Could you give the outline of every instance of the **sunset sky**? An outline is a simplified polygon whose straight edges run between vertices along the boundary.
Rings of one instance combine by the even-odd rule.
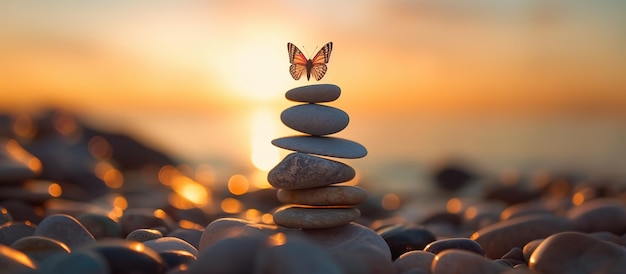
[[[258,108],[265,109],[278,121],[278,112],[291,104],[284,99],[284,92],[290,88],[313,83],[293,80],[288,73],[287,42],[292,42],[310,56],[325,43],[333,40],[334,46],[324,83],[333,83],[342,87],[342,96],[333,106],[347,110],[356,126],[349,126],[347,137],[365,136],[378,132],[382,137],[371,141],[371,152],[382,151],[385,136],[407,135],[405,121],[475,117],[479,121],[484,118],[539,119],[550,117],[572,121],[585,117],[587,125],[607,125],[602,132],[625,132],[626,110],[626,1],[540,0],[420,1],[398,0],[387,1],[333,0],[301,1],[65,1],[3,1],[0,5],[0,109],[19,112],[46,106],[59,106],[91,117],[112,127],[144,127],[156,132],[181,132],[179,136],[155,142],[168,143],[171,151],[185,134],[201,130],[195,127],[206,119],[208,129],[181,145],[183,151],[193,151],[194,143],[206,136],[220,134],[226,139],[248,134],[250,125],[243,125],[238,130],[237,117]],[[395,127],[371,131],[385,119],[398,122]],[[620,139],[598,133],[591,141]],[[170,128],[155,127],[156,119],[166,119]],[[193,127],[186,121],[178,123],[178,116],[196,120]],[[508,120],[489,121],[506,125]],[[133,125],[121,126],[122,120]],[[399,153],[403,148],[389,148]],[[279,135],[283,126],[276,125]]]

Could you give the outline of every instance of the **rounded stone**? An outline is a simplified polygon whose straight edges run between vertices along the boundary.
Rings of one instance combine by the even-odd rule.
[[[274,214],[273,217],[275,223],[282,226],[294,228],[309,229],[317,229],[334,227],[348,224],[356,219],[360,216],[359,210],[354,208],[311,208],[292,206],[287,206],[277,210]]]
[[[2,207],[0,207],[0,225],[3,225],[12,221],[13,221],[13,219],[11,215],[6,208]]]
[[[396,259],[404,253],[414,250],[422,250],[430,243],[436,240],[436,237],[427,229],[411,225],[407,226],[401,225],[396,225],[379,231],[379,234],[388,245],[392,255],[392,260]]]
[[[322,187],[305,189],[293,190],[279,189],[277,192],[277,197],[280,202],[289,204],[289,203],[306,205],[325,206],[331,206],[356,205],[365,201],[367,197],[367,194],[365,190],[359,187],[351,186],[330,186],[326,187]]]
[[[395,269],[398,274],[409,273],[421,273],[426,274],[430,273],[431,265],[435,256],[433,253],[419,250],[414,250],[405,253],[396,259],[393,263]]]
[[[541,243],[544,239],[537,239],[529,242],[522,248],[522,253],[523,257],[526,262],[529,262],[530,258],[530,257],[535,250]]]
[[[314,156],[304,153],[292,153],[288,155],[276,166],[268,173],[268,180],[271,185],[279,189],[286,189],[290,190],[311,188],[324,186],[349,181],[355,177],[355,170],[351,167],[343,163],[319,157]]]
[[[52,255],[60,253],[63,254],[68,254],[71,252],[69,247],[63,243],[59,241],[55,240],[51,238],[38,236],[29,236],[20,239],[13,243],[11,247],[24,253],[34,260],[40,262]]]
[[[367,155],[367,151],[365,147],[358,143],[350,140],[334,137],[311,136],[307,135],[296,135],[286,137],[278,138],[271,141],[272,144],[278,147],[289,150],[325,156],[353,159],[361,158]]]
[[[325,102],[330,102],[338,99],[341,93],[340,87],[330,84],[318,84],[314,85],[310,85],[294,88],[286,92],[285,96],[288,100],[300,102],[316,103]]]
[[[208,248],[214,244],[226,238],[235,236],[247,225],[251,223],[245,220],[233,218],[221,218],[212,222],[208,225],[205,228],[200,239],[198,251],[202,251]]]
[[[87,213],[77,217],[77,220],[86,227],[91,234],[97,239],[108,238],[117,238],[121,236],[121,226],[118,222],[107,216],[98,214]]]
[[[67,245],[71,249],[83,245],[95,242],[95,239],[88,230],[73,217],[68,215],[61,214],[57,214],[46,217],[42,221],[37,227],[34,234],[36,236],[40,236],[49,237],[62,242]]]
[[[143,243],[131,241],[126,241],[119,239],[100,240],[97,243],[86,246],[81,250],[93,252],[105,259],[112,273],[116,273],[157,274],[165,273],[166,269],[165,265],[161,257],[153,250],[146,247]]]
[[[36,263],[32,260],[25,254],[22,252],[9,247],[8,246],[0,245],[0,271],[3,273],[32,273],[30,272],[37,268]]]
[[[27,220],[26,222],[11,222],[0,226],[0,244],[10,246],[16,241],[24,237],[33,236],[36,230],[36,226]]]
[[[332,273],[341,274],[342,272],[340,268],[329,254],[323,248],[311,241],[301,237],[290,236],[285,239],[284,243],[276,244],[271,244],[261,252],[258,252],[255,260],[254,273],[274,273],[279,274],[302,273]]]
[[[590,235],[577,232],[563,232],[551,236],[545,239],[535,250],[532,254],[529,260],[529,269],[537,273],[547,274],[560,273],[623,273],[626,268],[626,252],[623,247],[609,242],[598,239]]]
[[[215,231],[221,233],[220,237],[212,238],[210,244],[205,246],[201,241],[201,251],[196,263],[191,264],[187,273],[194,274],[200,274],[243,273],[253,273],[255,259],[256,255],[267,243],[267,236],[257,230],[242,230],[245,224],[240,226],[231,220],[223,220],[216,223],[212,229],[207,228],[204,232],[211,231]],[[236,233],[230,234],[226,231],[231,231]]]
[[[140,242],[144,242],[156,239],[163,237],[162,233],[158,230],[154,229],[136,229],[127,235],[126,238],[128,240]]]
[[[158,253],[161,258],[162,258],[168,269],[172,269],[177,267],[181,265],[188,265],[196,261],[197,257],[189,252],[181,250],[170,250],[164,251]]]
[[[456,249],[469,251],[484,256],[485,253],[482,247],[476,242],[467,238],[451,238],[447,239],[443,239],[437,240],[428,244],[423,250],[427,252],[431,252],[432,253],[437,254],[445,250],[452,249]]]
[[[68,274],[82,274],[86,273],[95,274],[109,274],[111,273],[106,260],[96,253],[84,251],[75,251],[70,254],[57,254],[48,258],[42,262],[38,270],[40,274],[55,274],[59,273]]]
[[[575,230],[583,232],[590,232],[605,231],[614,233],[620,235],[626,233],[626,205],[622,202],[616,199],[606,198],[589,201],[571,209],[566,214],[567,218],[574,224]]]
[[[323,229],[317,229],[303,230],[304,233],[316,243],[322,246],[326,249],[332,252],[337,251],[348,251],[352,250],[357,252],[365,248],[371,248],[381,254],[386,260],[391,261],[391,253],[388,246],[382,237],[372,230],[362,225],[353,222],[343,226]]]
[[[180,228],[169,233],[167,236],[175,237],[183,240],[189,243],[197,249],[199,248],[199,243],[203,233],[203,230],[196,229],[192,228],[188,229]]]
[[[137,229],[146,228],[157,228],[162,227],[169,230],[174,226],[174,222],[172,220],[164,211],[159,209],[141,208],[133,208],[125,211],[119,222],[122,228],[122,234],[127,235],[131,232]]]
[[[144,245],[151,248],[157,252],[174,251],[180,250],[188,252],[195,256],[198,256],[198,250],[190,244],[185,241],[175,237],[164,237],[160,238],[143,242]]]
[[[285,109],[281,114],[280,118],[283,123],[290,128],[300,132],[319,136],[333,134],[343,130],[349,124],[349,117],[347,113],[342,110],[333,107],[316,104],[301,104]]]
[[[455,249],[449,249],[437,254],[434,259],[431,266],[431,274],[446,274],[469,273],[494,273],[492,274],[500,273],[510,268],[486,258],[473,252]]]
[[[487,257],[494,259],[500,258],[510,250],[515,247],[522,247],[532,240],[543,238],[559,232],[571,230],[572,226],[568,220],[557,217],[542,215],[529,215],[507,220],[485,227],[474,233],[470,238],[479,243],[483,248]]]

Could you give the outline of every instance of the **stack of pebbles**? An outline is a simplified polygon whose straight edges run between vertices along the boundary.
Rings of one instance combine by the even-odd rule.
[[[367,195],[363,189],[355,186],[333,185],[351,180],[355,175],[355,170],[346,164],[320,156],[351,159],[364,157],[367,153],[366,148],[358,143],[345,139],[326,136],[343,130],[349,124],[349,117],[345,111],[318,103],[335,101],[341,94],[339,86],[328,84],[319,84],[300,87],[289,90],[285,95],[288,100],[305,103],[288,108],[281,113],[281,120],[287,126],[304,134],[275,139],[271,142],[275,146],[295,152],[288,155],[268,173],[268,180],[271,185],[278,189],[277,196],[280,202],[287,203],[273,214],[275,224],[286,227],[302,229],[318,229],[336,227],[348,224],[360,216],[359,210],[352,207],[363,202]]]

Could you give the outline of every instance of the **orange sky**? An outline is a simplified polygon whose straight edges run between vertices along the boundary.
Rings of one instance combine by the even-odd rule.
[[[626,149],[623,140],[626,122],[626,32],[625,1],[546,0],[484,0],[368,1],[354,0],[278,1],[152,1],[90,1],[68,0],[51,2],[7,1],[0,2],[0,110],[24,111],[46,106],[66,107],[106,126],[130,130],[173,155],[199,159],[209,156],[229,158],[240,164],[263,144],[268,148],[270,139],[292,133],[279,123],[279,111],[293,104],[282,97],[289,88],[318,82],[294,81],[288,71],[287,41],[295,44],[309,56],[328,41],[335,42],[327,73],[322,82],[341,86],[343,95],[333,105],[350,113],[350,125],[339,137],[351,138],[366,145],[373,160],[408,157],[426,162],[452,155],[468,156],[478,163],[491,163],[499,168],[534,163],[576,164],[614,171],[624,170],[620,162]]]
[[[251,1],[108,1],[84,3],[80,1],[41,4],[18,2],[0,4],[0,91],[2,108],[21,108],[50,104],[83,109],[127,106],[142,109],[230,109],[260,103],[267,104],[280,103],[285,89],[309,83],[292,81],[288,73],[286,42],[291,41],[312,55],[315,48],[331,40],[335,45],[324,82],[337,84],[342,87],[353,111],[370,110],[406,113],[425,111],[449,113],[462,112],[543,112],[623,114],[626,108],[625,89],[626,55],[623,50],[626,39],[623,30],[626,19],[619,16],[625,5],[617,2],[591,3],[584,1],[480,1],[470,5],[462,1],[337,1],[324,0],[315,2]]]

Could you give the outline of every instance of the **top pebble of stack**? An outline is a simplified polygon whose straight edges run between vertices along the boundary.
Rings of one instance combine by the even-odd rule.
[[[341,92],[340,87],[330,84],[318,84],[316,85],[312,85],[294,88],[286,92],[285,97],[289,100],[299,102],[317,103],[324,102],[330,102],[335,100],[340,97]]]

